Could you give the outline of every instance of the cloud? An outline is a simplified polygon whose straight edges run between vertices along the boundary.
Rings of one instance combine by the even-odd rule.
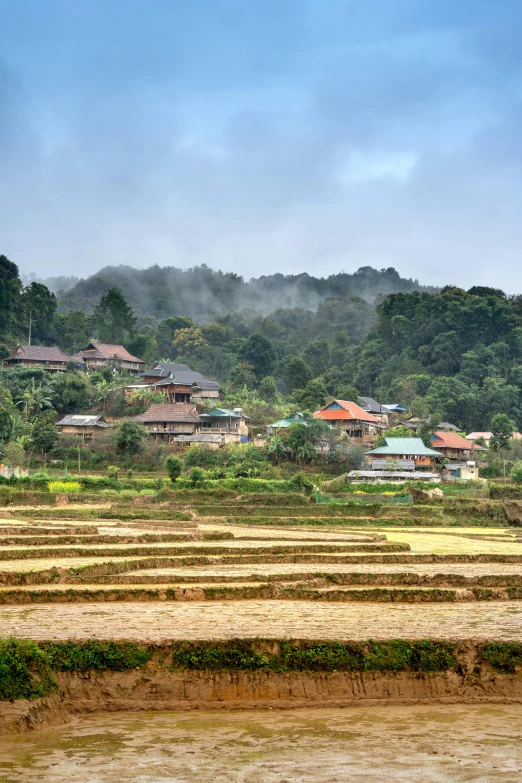
[[[268,0],[261,4],[227,0],[182,2],[178,0],[109,0],[105,3],[21,0],[6,7],[0,34],[0,157],[3,175],[0,181],[0,248],[27,272],[86,275],[109,263],[145,266],[154,263],[188,266],[203,262],[248,276],[277,271],[325,273],[367,265],[396,266],[401,273],[431,284],[483,282],[516,290],[522,283],[518,266],[520,194],[520,91],[522,59],[518,45],[522,8],[515,0],[464,0],[460,3],[424,0],[334,0],[326,4],[313,0]]]

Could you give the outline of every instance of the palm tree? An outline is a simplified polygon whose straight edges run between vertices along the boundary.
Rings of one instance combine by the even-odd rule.
[[[284,457],[285,451],[284,443],[280,436],[277,434],[271,438],[266,445],[265,450],[268,457],[273,459],[276,465],[277,465],[280,459]]]
[[[52,399],[48,396],[49,390],[41,385],[37,386],[33,377],[30,384],[23,393],[22,398],[17,404],[23,406],[25,419],[28,420],[31,416],[39,413],[46,408],[52,408]]]

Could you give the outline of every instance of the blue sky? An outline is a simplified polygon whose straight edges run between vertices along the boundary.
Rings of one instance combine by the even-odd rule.
[[[362,266],[389,267],[429,284],[494,285],[511,292],[522,292],[522,0],[172,0],[0,0],[0,249],[27,273],[87,275],[108,264],[192,266],[201,263],[250,276],[273,272],[327,274]]]

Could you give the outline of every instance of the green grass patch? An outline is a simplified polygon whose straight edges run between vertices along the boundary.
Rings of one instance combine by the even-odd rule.
[[[502,673],[514,673],[517,667],[522,666],[522,644],[515,642],[500,642],[496,643],[489,643],[483,646],[480,651],[479,660],[483,663],[489,663],[495,671]]]
[[[369,671],[396,672],[404,671],[425,672],[439,672],[454,668],[456,664],[453,643],[428,640],[414,641],[394,640],[387,642],[349,643],[331,642],[299,642],[283,641],[278,644],[279,650],[275,653],[264,651],[265,644],[260,640],[253,642],[246,640],[232,640],[227,642],[187,643],[174,647],[172,655],[172,667],[196,670],[224,670],[233,671],[261,669],[278,673],[308,671],[322,672],[345,671]]]

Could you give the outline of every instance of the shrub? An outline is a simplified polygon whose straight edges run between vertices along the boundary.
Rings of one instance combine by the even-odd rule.
[[[514,464],[510,472],[510,477],[512,481],[516,484],[522,484],[522,460],[517,460]]]
[[[110,479],[114,479],[117,480],[118,478],[119,473],[119,469],[117,466],[113,465],[109,465],[107,468],[107,475]]]
[[[183,464],[181,460],[173,455],[169,455],[166,459],[164,465],[170,479],[173,483],[181,474],[183,469]]]
[[[50,673],[51,665],[51,659],[36,643],[29,641],[22,641],[14,639],[0,640],[0,700],[31,699],[43,697],[56,690],[57,686]]]
[[[51,481],[48,485],[50,492],[61,493],[79,493],[81,490],[81,483],[74,481]]]
[[[204,470],[198,467],[193,467],[190,472],[188,478],[192,486],[197,487],[201,486],[205,480],[206,474]]]

